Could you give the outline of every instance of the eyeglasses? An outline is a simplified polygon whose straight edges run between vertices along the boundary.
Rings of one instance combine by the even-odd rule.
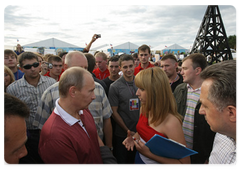
[[[39,63],[37,62],[33,63],[32,65],[28,64],[22,67],[25,69],[31,69],[33,65],[34,69],[35,68],[39,66]]]

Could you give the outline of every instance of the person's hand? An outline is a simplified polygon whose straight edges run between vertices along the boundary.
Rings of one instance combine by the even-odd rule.
[[[134,141],[135,146],[137,151],[143,155],[149,157],[147,155],[152,152],[150,150],[142,141],[138,140],[135,140],[137,141]]]
[[[94,34],[91,41],[93,44],[94,40],[95,42],[97,38],[98,40],[97,35],[98,34]]]
[[[41,66],[41,75],[45,75],[47,73],[49,69],[48,70],[48,65],[46,61],[42,61]]]
[[[130,130],[128,130],[127,133],[127,137],[122,143],[127,149],[129,152],[130,148],[132,152],[134,148],[134,141]]]

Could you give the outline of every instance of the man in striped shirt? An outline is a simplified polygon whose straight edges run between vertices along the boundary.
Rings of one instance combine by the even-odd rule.
[[[201,90],[201,85],[203,80],[200,77],[200,73],[204,70],[207,65],[206,58],[201,54],[192,54],[187,57],[183,59],[182,69],[181,74],[183,77],[183,83],[177,86],[174,92],[174,94],[177,103],[178,111],[183,117],[183,130],[188,149],[189,148],[198,152],[198,154],[191,156],[191,163],[205,163],[209,156],[212,149],[212,146],[215,133],[210,130],[210,128],[205,119],[204,116],[200,115],[198,111],[201,105],[199,101]]]
[[[38,104],[44,91],[50,86],[56,82],[55,80],[49,77],[43,76],[39,74],[39,70],[41,66],[38,60],[38,56],[35,54],[31,52],[25,52],[19,55],[19,62],[21,69],[24,74],[24,76],[20,79],[16,81],[9,85],[6,91],[8,93],[18,98],[24,102],[26,103],[30,110],[30,116],[26,120],[27,129],[28,133],[28,140],[26,144],[27,149],[28,151],[28,155],[22,159],[21,158],[20,163],[40,163],[41,160],[38,154],[38,150],[39,132],[38,128],[32,125],[37,109]]]

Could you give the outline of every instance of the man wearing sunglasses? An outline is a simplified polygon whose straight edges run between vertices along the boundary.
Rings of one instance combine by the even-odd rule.
[[[38,104],[44,91],[50,86],[56,82],[55,80],[49,77],[40,75],[39,70],[41,66],[39,63],[37,55],[31,52],[25,52],[19,55],[19,60],[20,68],[24,74],[22,78],[8,86],[6,92],[18,98],[24,102],[26,103],[30,110],[30,115],[28,119],[26,119],[26,122],[28,134],[28,140],[26,144],[27,149],[29,154],[21,160],[20,159],[20,163],[40,163],[41,160],[38,154],[39,131],[36,127],[32,125],[37,109]]]
[[[140,46],[138,49],[138,57],[140,61],[140,64],[136,67],[135,67],[134,71],[134,75],[136,76],[138,72],[139,72],[144,69],[151,67],[154,67],[154,65],[149,62],[149,58],[151,57],[150,47],[144,44],[145,45]]]

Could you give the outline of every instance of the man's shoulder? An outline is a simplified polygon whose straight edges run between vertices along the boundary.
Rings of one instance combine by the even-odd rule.
[[[45,91],[56,91],[57,90],[58,92],[59,86],[59,82],[55,82],[55,83],[48,87]]]
[[[56,80],[50,77],[46,76],[40,75],[43,82],[52,84],[56,83]]]
[[[176,87],[176,88],[174,92],[177,91],[187,89],[187,83],[182,83],[180,84]]]
[[[7,89],[13,89],[18,88],[18,87],[23,85],[24,81],[24,77],[23,77],[20,79],[16,80],[7,87]]]
[[[118,87],[122,84],[123,84],[124,81],[122,80],[124,79],[122,75],[120,78],[113,82],[110,86],[117,87]]]
[[[93,70],[92,73],[98,73],[100,71],[99,68],[97,68]]]

